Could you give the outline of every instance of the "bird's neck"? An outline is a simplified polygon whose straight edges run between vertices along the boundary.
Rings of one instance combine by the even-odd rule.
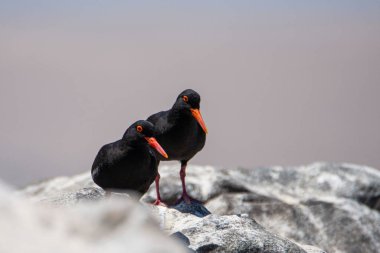
[[[125,144],[132,147],[139,147],[143,146],[147,144],[146,140],[141,138],[142,137],[130,136],[126,135],[128,136],[124,136],[123,139]]]
[[[177,123],[182,121],[191,120],[192,118],[192,116],[189,110],[183,108],[179,108],[173,107],[170,111],[169,115],[168,116],[168,121],[171,123]]]

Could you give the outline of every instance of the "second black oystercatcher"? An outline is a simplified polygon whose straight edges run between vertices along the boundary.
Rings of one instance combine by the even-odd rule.
[[[167,111],[163,111],[152,115],[146,120],[154,124],[157,132],[156,137],[168,154],[169,158],[167,158],[160,156],[158,160],[179,160],[181,163],[180,177],[182,182],[182,197],[186,203],[190,203],[192,198],[187,194],[185,180],[187,162],[198,152],[204,147],[206,139],[207,129],[200,112],[200,95],[192,89],[188,89],[180,93],[171,109]],[[156,180],[156,190],[158,187],[158,180]]]
[[[167,154],[154,137],[155,132],[155,128],[153,124],[144,120],[140,120],[131,125],[126,131],[122,139],[115,142],[104,145],[100,150],[97,155],[92,166],[91,172],[93,181],[107,192],[112,191],[119,192],[123,192],[127,190],[131,190],[139,192],[143,194],[147,191],[152,183],[156,178],[158,173],[157,169],[159,161],[156,156],[162,156],[164,158],[168,158]],[[152,150],[150,147],[157,151],[157,155]],[[160,204],[158,201],[154,204]]]

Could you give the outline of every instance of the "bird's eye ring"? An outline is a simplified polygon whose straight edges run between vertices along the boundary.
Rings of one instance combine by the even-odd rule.
[[[183,101],[187,103],[189,101],[188,96],[183,96]]]
[[[136,127],[137,131],[141,133],[143,131],[143,127],[139,125]]]

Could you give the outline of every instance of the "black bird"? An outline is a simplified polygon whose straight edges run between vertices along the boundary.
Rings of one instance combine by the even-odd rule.
[[[131,125],[126,131],[122,138],[115,142],[104,145],[100,150],[97,155],[92,166],[91,173],[94,182],[101,187],[108,193],[111,191],[120,192],[127,190],[132,190],[144,194],[155,179],[158,172],[157,170],[159,161],[150,146],[159,153],[158,156],[168,157],[166,153],[154,137],[155,131],[154,125],[148,121],[140,120]]]
[[[200,112],[200,95],[193,90],[188,89],[180,93],[171,109],[166,111],[159,112],[150,116],[147,120],[155,125],[157,139],[165,149],[170,158],[158,157],[159,160],[177,160],[181,162],[181,166],[180,175],[182,183],[182,198],[188,203],[190,203],[192,198],[187,194],[185,180],[187,162],[198,152],[204,147],[206,139],[207,129]],[[158,173],[156,183],[156,187],[158,189],[159,175]],[[157,197],[157,201],[161,201],[159,194]]]

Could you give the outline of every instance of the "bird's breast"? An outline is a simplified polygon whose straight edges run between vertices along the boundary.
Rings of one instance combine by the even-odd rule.
[[[206,136],[204,132],[197,122],[195,120],[191,121],[188,121],[183,124],[178,124],[169,129],[165,132],[156,138],[168,154],[169,158],[168,160],[182,160],[189,159],[194,156],[197,152],[201,150],[205,144]]]

